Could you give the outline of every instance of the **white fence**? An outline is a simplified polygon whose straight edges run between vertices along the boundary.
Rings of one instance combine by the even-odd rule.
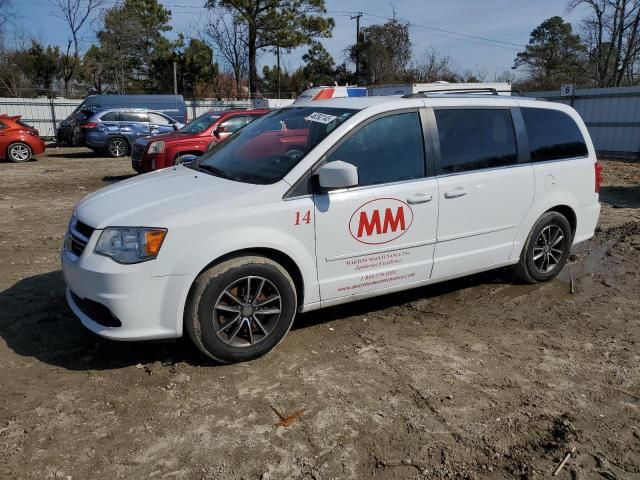
[[[598,154],[603,157],[609,156],[640,159],[640,87],[619,87],[616,88],[575,89],[573,96],[561,96],[559,91],[535,92],[528,92],[524,95],[570,105],[578,111],[588,128]]]
[[[21,116],[23,121],[32,125],[39,130],[41,136],[46,139],[54,139],[58,123],[66,118],[82,103],[82,99],[44,98],[0,98],[0,113],[5,113],[11,116],[17,115]],[[209,100],[190,100],[185,102],[187,107],[188,117],[192,119],[210,110],[225,110],[235,108],[247,108],[252,106],[252,100],[227,100],[223,101]],[[291,104],[294,100],[286,99],[268,99],[268,108],[279,108]]]

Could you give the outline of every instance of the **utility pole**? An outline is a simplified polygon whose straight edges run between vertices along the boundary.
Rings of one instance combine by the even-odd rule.
[[[360,19],[363,15],[363,12],[359,12],[355,15],[350,17],[352,20],[356,19],[356,45],[355,43],[356,51],[356,63],[355,68],[356,84],[359,78],[359,63],[360,52],[359,48],[360,32]]]
[[[280,49],[279,45],[276,45],[277,65],[277,81],[278,99],[280,99],[281,95],[280,73]]]
[[[177,80],[177,63],[175,60],[173,63],[173,75],[174,91],[174,95],[177,95],[178,93]]]

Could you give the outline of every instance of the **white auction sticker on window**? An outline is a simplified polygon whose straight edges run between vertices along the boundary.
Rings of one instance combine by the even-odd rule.
[[[306,120],[320,123],[324,124],[328,124],[335,120],[337,117],[332,115],[324,114],[319,112],[315,112],[305,118]]]

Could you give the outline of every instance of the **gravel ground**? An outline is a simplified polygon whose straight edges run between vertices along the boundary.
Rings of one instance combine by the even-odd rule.
[[[640,163],[605,160],[602,222],[594,239],[577,248],[559,279],[543,285],[520,285],[506,269],[299,316],[293,330],[274,352],[254,362],[228,366],[210,365],[186,339],[171,343],[115,343],[97,337],[84,329],[67,308],[57,252],[73,205],[89,192],[133,174],[128,159],[94,158],[83,149],[50,149],[40,160],[21,165],[0,163],[0,476],[4,479],[284,479],[341,479],[548,478],[570,448],[578,449],[556,479],[640,479]],[[570,292],[569,278],[574,277],[574,294]],[[275,411],[292,419],[281,422]]]

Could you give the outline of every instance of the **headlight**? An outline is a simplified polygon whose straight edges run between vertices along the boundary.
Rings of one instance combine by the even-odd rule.
[[[163,153],[165,149],[165,142],[163,141],[155,141],[157,142],[152,142],[149,148],[148,153],[151,154]]]
[[[129,264],[138,263],[156,258],[166,235],[167,230],[159,228],[113,227],[108,227],[102,231],[95,248],[95,253],[110,257],[118,263]]]

